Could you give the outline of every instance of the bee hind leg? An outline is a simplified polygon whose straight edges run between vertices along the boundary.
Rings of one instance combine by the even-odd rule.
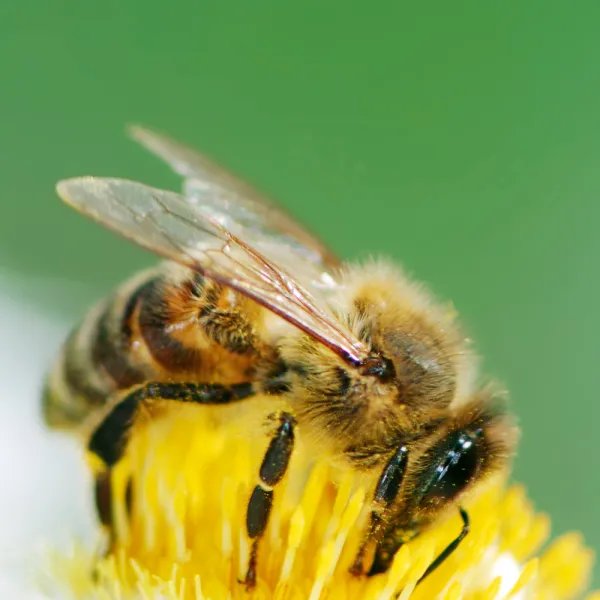
[[[247,533],[252,541],[249,562],[244,583],[247,590],[252,590],[256,586],[258,546],[267,526],[273,501],[273,490],[286,473],[293,448],[295,420],[291,414],[283,412],[278,415],[280,423],[271,440],[263,459],[259,472],[259,482],[255,487],[248,503],[246,521]]]
[[[120,459],[125,451],[131,429],[134,423],[139,407],[144,404],[149,404],[155,401],[172,401],[180,403],[188,403],[210,405],[225,404],[242,400],[254,394],[254,389],[250,383],[241,383],[228,386],[216,384],[188,383],[170,383],[152,382],[137,388],[126,395],[115,404],[93,433],[88,444],[89,450],[101,459],[108,469],[112,468]]]
[[[112,469],[119,461],[125,452],[130,433],[140,405],[159,400],[211,405],[241,401],[254,393],[251,383],[242,383],[226,386],[215,384],[189,383],[170,383],[152,382],[136,388],[128,393],[115,404],[91,435],[88,445],[90,452],[101,460],[102,465],[95,477],[94,492],[96,509],[100,523],[105,527],[109,534],[109,552],[116,542],[116,535],[113,511],[113,498]],[[124,500],[128,514],[130,517],[133,503],[133,483],[130,478],[126,487]]]
[[[100,523],[110,531],[112,531],[113,525],[112,496],[112,474],[110,469],[106,469],[96,475],[94,483],[94,497],[97,515]]]
[[[106,468],[96,474],[94,481],[94,500],[97,516],[99,521],[108,534],[108,542],[104,550],[100,553],[105,556],[109,554],[116,544],[117,540],[117,531],[115,526],[113,508],[114,491],[112,481],[112,469]],[[133,479],[130,477],[127,482],[124,499],[127,518],[131,518],[133,506]]]

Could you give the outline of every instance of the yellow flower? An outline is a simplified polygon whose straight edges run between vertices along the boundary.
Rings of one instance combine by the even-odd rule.
[[[502,481],[494,481],[466,504],[471,518],[471,532],[449,559],[416,588],[417,581],[432,560],[461,530],[459,514],[450,516],[400,549],[388,573],[367,579],[358,579],[348,574],[369,512],[368,498],[358,477],[338,472],[325,461],[312,461],[318,453],[303,446],[301,436],[288,475],[276,490],[272,516],[258,555],[258,584],[252,598],[286,600],[350,599],[373,600],[433,598],[487,600],[503,598],[553,600],[580,597],[588,582],[593,561],[592,551],[584,546],[578,534],[566,534],[539,553],[549,534],[549,517],[534,512],[521,486],[505,487]],[[78,547],[70,555],[52,554],[44,584],[63,598],[110,600],[160,600],[240,599],[249,597],[239,579],[244,578],[250,546],[245,531],[245,510],[268,439],[249,413],[232,423],[225,423],[241,413],[239,407],[214,413],[187,407],[137,430],[126,457],[115,471],[114,507],[118,541],[112,552],[103,559]],[[125,498],[128,479],[133,479],[131,513],[128,518]],[[592,594],[588,599],[600,600],[600,595]]]

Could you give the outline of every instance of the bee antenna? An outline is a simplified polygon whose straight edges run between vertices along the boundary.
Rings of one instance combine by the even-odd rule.
[[[459,511],[463,524],[461,531],[457,537],[451,542],[448,545],[433,561],[426,570],[417,583],[417,586],[419,584],[445,561],[456,549],[464,538],[468,535],[470,528],[470,522],[468,513],[461,507]]]

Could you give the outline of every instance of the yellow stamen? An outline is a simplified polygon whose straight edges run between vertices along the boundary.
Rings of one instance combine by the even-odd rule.
[[[509,594],[509,598],[517,595],[521,590],[525,588],[536,575],[537,573],[539,560],[536,558],[529,561],[525,566],[515,585],[514,585]]]
[[[64,590],[63,597],[91,600],[264,600],[428,600],[432,598],[478,600],[499,600],[503,598],[565,600],[581,596],[590,576],[593,556],[575,533],[558,538],[546,551],[536,556],[549,534],[549,517],[535,513],[521,486],[504,487],[501,481],[490,482],[489,486],[465,503],[471,518],[471,532],[455,552],[419,586],[418,581],[432,561],[459,532],[462,524],[458,514],[452,513],[399,549],[388,572],[371,578],[357,578],[348,573],[369,520],[369,481],[333,468],[325,459],[315,462],[315,447],[305,448],[300,431],[288,474],[275,489],[272,517],[259,547],[257,587],[250,597],[238,580],[245,578],[250,546],[245,529],[245,511],[269,439],[260,432],[249,432],[243,423],[223,423],[218,412],[185,409],[136,432],[126,456],[114,471],[114,502],[118,542],[107,557],[101,558],[77,546],[67,555],[50,552],[44,585]],[[133,482],[132,513],[128,516],[125,499],[130,478]],[[590,595],[587,600],[600,600],[600,593]]]

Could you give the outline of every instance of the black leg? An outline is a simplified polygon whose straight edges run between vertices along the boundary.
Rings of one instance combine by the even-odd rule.
[[[114,523],[112,505],[113,498],[112,481],[112,469],[106,468],[96,475],[94,483],[94,496],[97,514],[100,522],[107,530],[110,536],[110,546],[114,545],[115,539]],[[125,505],[128,517],[131,517],[133,500],[133,482],[131,476],[128,480],[125,492]]]
[[[383,538],[378,544],[374,560],[368,574],[370,576],[386,572],[390,567],[396,553],[403,544],[413,539],[418,535],[419,531],[408,532],[404,535],[397,536],[403,532],[396,532],[392,531],[390,535]],[[420,579],[418,583],[420,583],[446,560],[456,549],[469,532],[470,527],[468,514],[464,509],[460,508],[460,514],[463,520],[463,526],[458,536],[434,559]]]
[[[377,541],[382,525],[382,514],[397,497],[404,477],[408,460],[408,451],[406,446],[400,446],[387,463],[378,481],[375,491],[369,526],[350,570],[351,574],[358,576],[364,575],[364,555],[369,544],[373,541]]]
[[[129,476],[127,484],[125,494],[125,504],[128,518],[131,518],[133,506],[133,480],[131,476]]]
[[[89,450],[100,457],[108,467],[114,466],[122,456],[126,447],[130,431],[140,404],[157,400],[212,405],[225,404],[244,399],[254,394],[252,384],[248,383],[235,384],[228,386],[213,384],[189,383],[158,383],[154,382],[135,389],[118,402],[107,415],[91,436],[89,443]]]
[[[111,472],[112,468],[122,456],[127,444],[130,431],[141,403],[161,400],[212,405],[238,401],[251,396],[254,392],[251,384],[244,383],[227,386],[212,384],[184,383],[149,383],[129,393],[116,404],[93,433],[89,442],[89,449],[105,463],[106,468],[95,477],[95,498],[96,508],[100,522],[110,531],[111,540],[114,543]],[[125,502],[129,514],[131,510],[133,492],[131,479],[127,486]]]
[[[112,508],[112,486],[111,471],[108,469],[99,473],[95,478],[94,497],[98,517],[101,523],[112,532],[113,519]]]
[[[469,532],[470,524],[468,514],[463,508],[458,508],[463,521],[463,526],[458,536],[434,559],[420,579],[418,583],[420,583],[429,575],[439,567],[456,549]]]
[[[273,500],[273,489],[285,475],[293,448],[295,419],[288,413],[282,413],[279,417],[280,424],[271,440],[262,462],[259,473],[260,483],[255,487],[248,504],[246,522],[248,535],[252,541],[251,551],[248,568],[244,582],[248,591],[256,586],[256,577],[258,546],[267,526]]]
[[[109,536],[105,543],[97,549],[98,558],[106,556],[115,543],[115,531],[113,525],[112,496],[112,476],[110,469],[105,469],[95,475],[94,484],[94,499],[97,515],[100,522]],[[94,582],[98,583],[100,579],[100,573],[96,564],[92,567],[91,577]]]

